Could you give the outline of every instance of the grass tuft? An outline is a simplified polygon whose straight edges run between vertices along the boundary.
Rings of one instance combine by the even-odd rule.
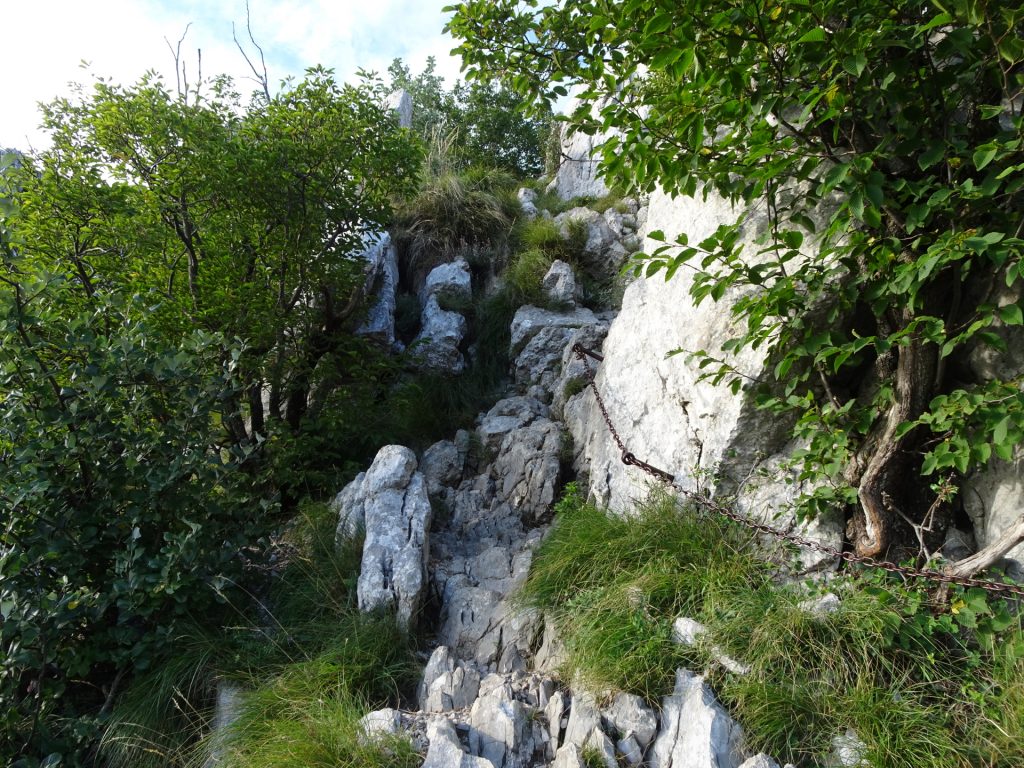
[[[836,578],[830,587],[842,597],[838,612],[818,617],[799,607],[809,592],[775,582],[772,567],[759,559],[743,529],[659,495],[627,519],[614,517],[587,503],[572,486],[558,507],[554,529],[539,550],[520,598],[553,618],[567,645],[567,676],[578,675],[593,689],[617,688],[641,694],[652,701],[671,691],[674,671],[679,665],[705,670],[719,697],[745,728],[752,748],[803,767],[827,764],[833,738],[852,728],[866,745],[864,757],[877,768],[1008,768],[1024,764],[1024,637],[1020,619],[999,602],[971,590],[956,598],[957,610],[931,604],[925,591],[866,572],[857,579]],[[705,623],[713,640],[682,649],[671,642],[671,622],[680,615]],[[731,674],[713,660],[722,652],[750,666],[748,675]]]

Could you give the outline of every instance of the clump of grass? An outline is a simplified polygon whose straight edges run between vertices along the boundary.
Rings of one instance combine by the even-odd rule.
[[[372,753],[356,743],[355,722],[370,708],[397,701],[415,682],[419,673],[409,640],[390,617],[360,615],[355,602],[355,585],[361,557],[361,541],[335,542],[336,517],[325,504],[307,502],[275,546],[279,568],[266,595],[253,596],[253,606],[236,606],[236,621],[216,632],[195,624],[183,627],[170,653],[154,661],[150,670],[136,676],[115,706],[100,749],[105,763],[116,768],[190,767],[203,765],[210,742],[198,742],[209,726],[217,679],[230,679],[253,691],[246,696],[242,718],[226,738],[236,765],[259,766],[318,765],[405,765],[409,763],[371,762]],[[307,762],[286,762],[286,754]]]
[[[742,553],[746,545],[735,530],[718,520],[682,513],[669,497],[658,497],[629,519],[612,516],[582,500],[574,484],[557,507],[554,527],[535,557],[533,567],[521,594],[521,600],[550,614],[558,625],[567,644],[568,664],[567,675],[579,674],[594,688],[615,687],[653,698],[670,688],[675,670],[687,657],[687,653],[671,642],[671,623],[677,615],[698,615],[713,591],[725,583],[746,584],[764,578],[764,568]],[[714,576],[709,578],[708,562],[714,565]]]
[[[448,173],[427,179],[420,191],[413,199],[400,207],[396,221],[396,240],[399,244],[402,273],[413,288],[417,287],[433,267],[452,260],[463,250],[496,243],[507,238],[522,209],[515,195],[515,181],[508,173],[486,169],[470,169],[461,173]]]
[[[360,627],[349,626],[344,640],[314,659],[290,665],[278,676],[246,696],[240,716],[224,733],[216,736],[222,765],[249,768],[349,768],[395,768],[418,765],[420,759],[408,740],[397,737],[368,741],[360,738],[359,720],[368,711],[387,702],[388,695],[409,682],[413,668],[388,623],[367,621]]]
[[[867,574],[858,579],[836,579],[830,587],[843,597],[839,611],[819,617],[800,607],[808,592],[776,583],[771,566],[759,560],[745,533],[731,524],[661,497],[627,519],[613,517],[586,503],[573,488],[559,506],[554,529],[537,554],[522,597],[554,619],[567,643],[567,675],[578,674],[593,688],[616,687],[654,698],[671,691],[673,670],[680,665],[704,669],[721,700],[745,728],[752,748],[803,766],[827,763],[833,738],[853,728],[865,745],[865,757],[871,765],[897,768],[1004,767],[1024,765],[1024,676],[1024,640],[1020,617],[974,590],[955,598],[956,611],[931,604],[924,590]],[[670,641],[670,623],[681,614],[705,623],[713,641],[682,649]],[[722,652],[751,667],[746,675],[730,674],[714,660]]]
[[[506,284],[523,304],[540,305],[545,305],[547,300],[543,290],[543,279],[552,265],[554,258],[550,252],[537,249],[531,249],[516,254],[504,274]]]

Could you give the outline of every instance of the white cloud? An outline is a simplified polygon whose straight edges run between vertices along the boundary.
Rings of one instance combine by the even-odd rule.
[[[196,49],[201,49],[204,75],[227,73],[239,80],[251,74],[231,38],[231,22],[235,22],[240,38],[245,38],[245,0],[214,2],[199,0],[28,0],[9,3],[1,13],[5,34],[0,50],[0,71],[4,85],[0,93],[0,146],[43,146],[46,138],[38,128],[39,114],[35,104],[66,93],[69,81],[88,82],[90,75],[78,66],[83,59],[91,63],[90,72],[125,83],[133,82],[148,69],[157,69],[173,84],[173,62],[166,40],[174,45],[192,22],[181,48],[191,78],[195,77]],[[431,54],[438,58],[438,71],[451,83],[458,73],[460,63],[447,55],[455,43],[441,31],[446,20],[440,9],[451,0],[250,0],[252,32],[264,51],[272,85],[289,75],[299,76],[305,68],[319,63],[334,69],[340,79],[351,79],[359,67],[384,73],[393,58],[402,57],[417,72]]]

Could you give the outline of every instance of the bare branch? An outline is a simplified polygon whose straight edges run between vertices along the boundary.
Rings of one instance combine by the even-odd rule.
[[[246,28],[249,40],[259,54],[260,66],[259,71],[238,39],[234,23],[232,23],[232,31],[233,39],[240,52],[253,73],[256,81],[258,82],[267,101],[271,100],[267,70],[263,50],[255,40],[251,27],[251,15],[248,0],[246,0]]]
[[[180,52],[181,46],[184,41],[191,26],[191,21],[186,26],[184,32],[177,42],[176,46],[172,46],[170,42],[166,37],[164,38],[174,60],[177,92],[179,96],[183,95],[187,98],[187,79],[185,79],[184,86],[184,94],[182,88],[183,84],[182,82],[185,74]]]

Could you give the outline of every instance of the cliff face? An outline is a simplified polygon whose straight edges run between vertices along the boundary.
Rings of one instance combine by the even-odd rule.
[[[708,491],[712,496],[735,496],[740,512],[784,528],[795,523],[786,508],[806,489],[785,465],[799,446],[789,440],[792,425],[756,408],[747,386],[734,396],[727,386],[700,381],[701,369],[688,353],[701,350],[726,361],[751,380],[765,373],[766,361],[761,351],[746,349],[736,356],[721,352],[721,344],[739,333],[731,311],[742,294],[734,288],[716,302],[709,299],[695,308],[691,299],[692,273],[683,268],[667,282],[660,275],[635,280],[627,287],[621,308],[600,351],[605,358],[597,373],[597,383],[625,445],[638,457],[675,475],[683,488]],[[564,419],[576,443],[578,468],[589,473],[591,496],[615,509],[624,510],[645,494],[651,478],[639,469],[624,465],[591,393],[586,390],[564,404]],[[662,244],[645,236],[660,230],[668,243],[684,232],[694,244],[723,225],[742,219],[742,242],[746,253],[757,253],[755,241],[768,225],[765,211],[757,206],[741,211],[713,193],[704,198],[675,198],[656,191],[647,202],[645,222],[640,231],[647,254]],[[1013,462],[994,461],[966,480],[960,501],[975,530],[951,532],[950,540],[961,558],[967,550],[984,548],[1020,518],[1019,498],[1024,482],[1024,451],[1019,450]],[[591,154],[604,137],[575,136],[563,138],[563,166],[550,186],[566,199],[605,191]],[[983,347],[971,353],[970,365],[977,377],[1019,375],[1019,360],[1024,359],[1024,334],[1017,328],[996,328],[1008,345],[1003,354]],[[813,539],[835,546],[841,545],[843,520],[838,510],[833,516],[820,518],[803,531]],[[1024,547],[1013,548],[1003,564],[1017,575],[1024,574]],[[805,566],[825,566],[819,557],[808,557]],[[563,374],[564,385],[578,371]]]
[[[735,496],[743,513],[786,528],[794,523],[787,506],[803,489],[795,474],[782,466],[795,447],[789,444],[790,425],[755,407],[746,387],[735,396],[728,387],[700,380],[701,369],[689,354],[701,350],[723,358],[750,379],[760,378],[767,363],[761,351],[747,349],[738,355],[722,354],[721,344],[740,333],[730,310],[743,293],[729,290],[718,302],[708,300],[695,308],[691,300],[692,272],[682,268],[667,282],[661,275],[633,280],[626,289],[621,308],[600,351],[604,357],[595,380],[624,444],[639,458],[674,475],[683,489],[707,491],[713,496]],[[624,512],[647,493],[652,478],[638,468],[624,465],[592,393],[587,389],[564,404],[564,418],[577,446],[577,466],[589,475],[591,496],[612,508]],[[767,226],[765,211],[757,207],[741,211],[719,196],[673,199],[659,191],[649,197],[641,232],[644,251],[649,253],[662,244],[646,236],[660,230],[668,243],[684,232],[694,244],[709,236],[721,225],[734,223],[742,214],[742,242],[750,253],[759,250],[754,242]],[[564,198],[587,194],[595,182],[579,171],[589,167],[579,153],[589,151],[595,140],[587,136],[585,141],[566,139],[562,150],[568,159],[553,184]],[[803,533],[825,544],[841,546],[841,522],[838,515],[813,522]],[[807,555],[805,566],[827,565],[817,556]],[[563,372],[563,385],[579,371]]]

